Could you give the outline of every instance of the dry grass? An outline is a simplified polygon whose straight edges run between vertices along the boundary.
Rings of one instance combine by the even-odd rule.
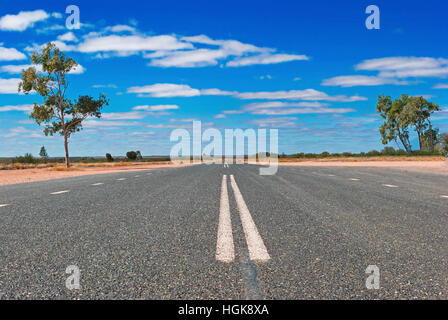
[[[51,168],[50,166],[49,171],[73,171],[80,170],[79,168],[73,167],[68,168],[64,165],[57,165],[52,167]]]
[[[310,158],[279,158],[279,162],[354,162],[377,161],[443,161],[447,159],[443,156],[377,156],[375,157],[330,157],[318,159]]]

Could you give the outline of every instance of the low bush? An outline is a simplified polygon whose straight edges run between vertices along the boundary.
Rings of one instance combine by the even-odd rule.
[[[20,156],[16,157],[14,161],[15,163],[26,164],[32,164],[36,162],[34,158],[31,153],[27,153],[23,156]]]

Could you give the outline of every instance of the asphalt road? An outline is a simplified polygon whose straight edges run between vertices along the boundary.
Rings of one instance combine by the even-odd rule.
[[[0,299],[410,299],[417,298],[448,299],[448,184],[447,177],[374,168],[300,167],[281,167],[275,176],[259,176],[257,165],[203,165],[191,167],[128,172],[71,178],[0,187]],[[80,269],[80,289],[66,289],[66,268],[72,265]],[[379,273],[379,289],[366,289],[366,267],[377,266]]]

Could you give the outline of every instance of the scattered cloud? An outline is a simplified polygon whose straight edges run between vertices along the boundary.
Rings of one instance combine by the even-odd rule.
[[[21,81],[21,79],[20,78],[16,78],[4,79],[0,78],[0,94],[18,94],[18,86]]]
[[[251,114],[262,115],[281,115],[304,114],[329,114],[354,112],[357,110],[350,108],[327,108],[328,104],[324,103],[316,102],[300,102],[296,103],[284,102],[273,101],[273,102],[252,103],[242,107],[242,111],[247,112]]]
[[[235,96],[241,99],[252,99],[275,100],[279,100],[283,99],[290,100],[298,100],[321,101],[349,102],[362,101],[368,100],[367,98],[358,96],[359,95],[351,96],[340,95],[334,96],[330,96],[324,92],[318,91],[314,89],[306,89],[304,90],[276,91],[272,92],[250,92],[240,93]]]
[[[138,126],[142,125],[141,122],[131,121],[118,121],[98,120],[90,120],[90,119],[83,122],[83,127],[92,128],[110,128],[123,127],[134,126]]]
[[[142,105],[140,106],[136,106],[131,109],[135,110],[154,111],[177,110],[180,107],[176,105],[150,105],[152,106],[146,105]]]
[[[275,64],[285,62],[305,60],[309,60],[309,58],[305,55],[281,54],[264,54],[250,57],[239,58],[228,62],[225,66],[233,67],[237,67],[253,65],[266,64]]]
[[[24,104],[20,105],[9,105],[0,107],[0,112],[17,111],[22,111],[26,113],[30,113],[32,111],[33,107],[33,105],[27,104]]]
[[[28,69],[29,67],[33,67],[35,68],[37,72],[42,72],[42,66],[40,65],[6,65],[0,67],[0,72],[3,72],[11,74],[20,74],[24,69]],[[87,70],[81,65],[79,65],[75,67],[68,73],[71,74],[82,74]]]
[[[25,54],[21,53],[21,52],[14,48],[7,48],[0,46],[0,61],[6,61],[21,60],[26,59],[26,58]]]
[[[245,122],[245,123],[258,125],[260,127],[278,128],[285,127],[294,127],[298,125],[299,124],[295,121],[299,119],[295,117],[268,117],[270,118],[258,119],[250,120]]]
[[[68,32],[64,34],[57,37],[57,39],[61,41],[74,42],[78,42],[78,41],[77,37],[72,33],[74,32]]]
[[[99,84],[91,86],[94,88],[119,88],[114,84],[108,84],[104,85]]]
[[[127,93],[136,93],[141,95],[139,96],[160,97],[186,97],[199,96],[201,92],[197,89],[194,89],[187,85],[172,84],[166,83],[160,83],[158,84],[143,86],[138,87],[138,86],[128,88]]]
[[[387,58],[383,58],[366,60],[355,66],[356,71],[357,70],[379,71],[379,77],[390,78],[394,77],[398,78],[421,77],[444,77],[448,76],[448,59],[425,57],[389,57]]]
[[[126,25],[114,25],[116,26],[106,27],[105,29],[106,31],[110,31],[116,33],[127,32],[134,33],[136,32],[136,28]]]
[[[128,54],[135,53],[141,51],[176,50],[192,48],[194,47],[189,43],[180,41],[175,37],[170,35],[148,36],[142,36],[134,35],[128,36],[110,35],[108,36],[102,36],[90,37],[86,39],[75,48],[73,48],[74,51],[78,51],[86,53],[103,52],[114,52]]]
[[[20,11],[17,15],[9,14],[5,15],[0,18],[0,30],[9,31],[23,31],[32,26],[37,22],[42,21],[47,19],[51,16],[43,10],[36,10],[34,11]]]
[[[106,120],[131,120],[142,119],[146,117],[148,115],[144,112],[133,111],[129,112],[125,112],[109,113],[104,113],[102,114],[102,118]]]
[[[338,86],[343,87],[366,86],[375,86],[388,84],[401,85],[406,85],[409,83],[405,81],[400,81],[396,79],[392,78],[385,78],[374,76],[354,75],[349,76],[341,76],[325,79],[322,83],[323,86]]]
[[[433,88],[434,89],[448,89],[448,83],[438,83],[440,84],[436,84]]]

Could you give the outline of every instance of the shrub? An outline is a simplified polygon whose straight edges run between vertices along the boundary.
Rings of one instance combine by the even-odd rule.
[[[137,153],[134,151],[130,151],[126,153],[126,157],[130,160],[136,160],[137,158]]]
[[[396,150],[392,147],[386,147],[380,152],[384,155],[394,155],[396,154]]]
[[[35,163],[35,160],[31,153],[27,153],[23,156],[20,156],[16,157],[15,162],[20,163],[31,163],[29,164]]]
[[[113,162],[114,160],[111,154],[110,153],[106,153],[106,160],[109,162]]]
[[[325,151],[321,153],[321,156],[325,158],[325,157],[329,157],[330,155],[330,153]]]
[[[382,153],[376,150],[372,150],[368,152],[367,151],[366,156],[380,156],[381,154]]]

